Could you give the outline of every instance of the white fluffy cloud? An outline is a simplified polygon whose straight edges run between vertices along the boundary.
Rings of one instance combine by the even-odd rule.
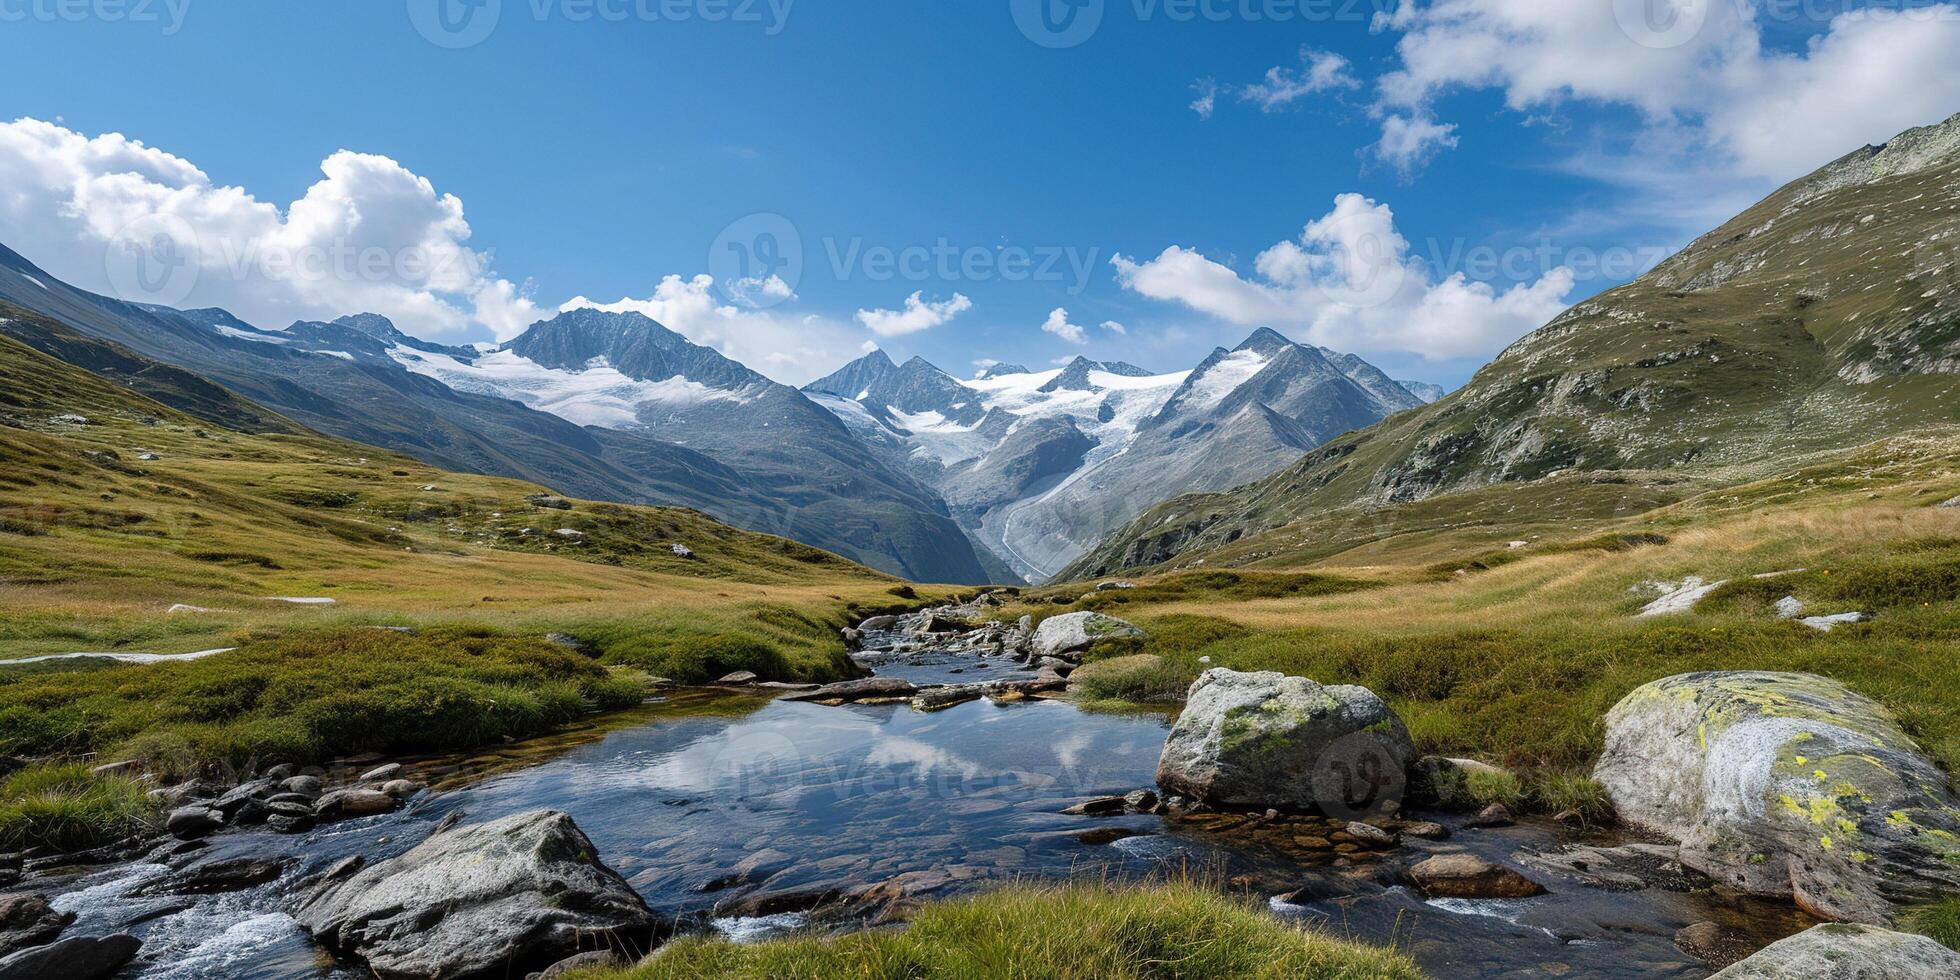
[[[1382,120],[1382,138],[1373,148],[1377,156],[1405,174],[1418,170],[1437,154],[1458,145],[1455,124],[1440,124],[1422,115],[1389,114]]]
[[[1309,95],[1342,89],[1360,88],[1360,83],[1351,73],[1351,62],[1342,55],[1303,47],[1300,52],[1301,68],[1278,66],[1269,69],[1262,81],[1245,87],[1240,93],[1243,98],[1268,112],[1278,111]]]
[[[1056,308],[1049,315],[1041,327],[1042,331],[1058,337],[1069,343],[1077,345],[1086,345],[1088,341],[1085,328],[1070,322],[1068,309],[1064,308]]]
[[[1781,21],[1777,12],[1795,8],[1737,0],[1676,0],[1665,16],[1652,18],[1647,0],[1562,4],[1515,0],[1404,0],[1395,13],[1378,18],[1377,29],[1398,32],[1399,67],[1378,82],[1384,123],[1404,127],[1399,134],[1386,133],[1380,152],[1389,158],[1396,147],[1421,145],[1408,121],[1426,119],[1437,97],[1456,89],[1499,88],[1510,108],[1538,113],[1572,99],[1633,109],[1650,129],[1686,129],[1702,165],[1775,181],[1798,176],[1865,143],[1882,142],[1904,129],[1942,120],[1960,103],[1960,5],[1870,6],[1807,23]],[[1812,33],[1801,50],[1782,50],[1766,42],[1766,28],[1774,21],[1780,36],[1795,28]]]
[[[88,137],[57,124],[25,118],[0,126],[0,238],[60,278],[95,291],[177,306],[223,306],[254,324],[277,327],[298,320],[369,311],[385,314],[412,332],[452,334],[476,323],[507,337],[535,318],[536,308],[521,287],[491,273],[489,255],[465,245],[471,233],[460,201],[387,157],[339,150],[321,163],[322,178],[283,209],[254,197],[243,188],[219,185],[189,161],[116,133]],[[168,255],[171,275],[146,278],[129,274],[129,263],[144,255]]]
[[[1215,112],[1220,94],[1231,94],[1270,113],[1285,109],[1309,95],[1362,87],[1361,83],[1352,73],[1352,63],[1343,55],[1302,46],[1299,53],[1299,67],[1277,66],[1269,69],[1261,81],[1247,85],[1227,87],[1210,78],[1198,80],[1192,87],[1199,96],[1189,107],[1203,119],[1210,119]]]
[[[1177,303],[1240,326],[1267,325],[1303,330],[1312,341],[1342,350],[1413,353],[1432,360],[1487,356],[1562,312],[1575,281],[1571,269],[1548,269],[1537,281],[1500,290],[1457,273],[1439,280],[1396,229],[1390,208],[1355,193],[1337,197],[1332,212],[1306,225],[1298,239],[1279,242],[1256,257],[1252,277],[1194,251],[1173,245],[1155,258],[1140,262],[1118,254],[1112,261],[1122,286],[1148,298]]]
[[[1127,327],[1123,324],[1116,321],[1110,320],[1102,322],[1101,327],[1104,330],[1119,336],[1126,336],[1128,332]]]
[[[922,292],[916,291],[905,300],[903,309],[895,311],[883,309],[859,310],[856,315],[857,320],[866,328],[881,337],[895,337],[919,332],[945,324],[961,313],[971,310],[973,306],[970,298],[956,292],[951,299],[937,302],[925,301]]]
[[[843,323],[818,317],[749,309],[719,302],[712,276],[700,275],[689,278],[671,274],[663,279],[651,297],[602,303],[580,296],[561,305],[560,311],[587,308],[608,312],[638,312],[698,343],[714,349],[784,384],[801,385],[876,346],[861,344],[861,336]]]

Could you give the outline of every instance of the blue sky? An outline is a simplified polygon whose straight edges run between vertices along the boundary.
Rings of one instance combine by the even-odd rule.
[[[873,343],[963,373],[987,357],[1038,366],[1079,352],[1176,371],[1263,325],[1363,354],[1404,376],[1457,384],[1501,346],[1566,305],[1617,283],[1778,184],[1858,146],[1960,111],[1960,13],[1937,3],[1844,14],[1840,4],[1783,10],[1734,0],[1683,0],[1699,26],[1690,36],[1629,37],[1623,0],[1521,6],[1516,0],[1404,2],[1081,0],[1097,28],[1066,47],[1016,22],[1037,0],[795,0],[689,0],[501,0],[481,42],[448,50],[414,26],[437,0],[352,3],[101,0],[72,17],[41,0],[0,0],[0,49],[10,68],[0,119],[39,123],[0,139],[0,170],[17,199],[0,207],[0,239],[84,287],[114,287],[101,252],[140,206],[192,225],[205,251],[243,226],[291,241],[333,238],[467,252],[476,264],[460,279],[293,285],[255,271],[202,274],[182,303],[231,305],[268,328],[364,303],[443,340],[489,340],[576,299],[645,310],[787,382],[808,381]],[[764,230],[801,242],[801,274],[732,292],[733,241],[754,256]],[[928,261],[912,275],[877,266],[881,250]],[[971,261],[972,255],[1029,258],[1025,276]],[[143,174],[144,188],[101,190],[122,166]],[[104,133],[145,143],[104,147]]]

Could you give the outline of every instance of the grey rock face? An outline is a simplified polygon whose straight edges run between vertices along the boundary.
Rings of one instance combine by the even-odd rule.
[[[134,957],[141,946],[141,941],[127,933],[103,937],[70,937],[48,945],[22,950],[0,959],[0,980],[46,980],[57,977],[67,980],[97,980],[111,975]]]
[[[55,911],[44,896],[28,893],[0,894],[0,957],[19,950],[51,942],[74,918],[74,914]]]
[[[1132,624],[1100,613],[1084,612],[1062,615],[1045,620],[1037,629],[1032,642],[1033,653],[1038,657],[1054,657],[1087,650],[1096,643],[1115,639],[1144,637],[1145,632]]]
[[[323,943],[363,958],[380,976],[459,977],[504,970],[512,963],[548,962],[616,940],[638,944],[655,926],[655,917],[626,881],[599,861],[593,846],[566,813],[538,811],[437,834],[407,853],[324,885],[303,900],[295,917]]]
[[[1960,890],[1960,808],[1946,774],[1925,757],[1886,709],[1833,681],[1812,675],[1757,672],[1715,672],[1672,677],[1638,688],[1608,714],[1605,751],[1594,773],[1626,822],[1680,841],[1682,862],[1744,892],[1790,898],[1821,917],[1875,924],[1889,923],[1895,908]]]
[[[1397,807],[1406,769],[1417,757],[1403,721],[1373,692],[1357,686],[1325,687],[1309,679],[1269,672],[1247,674],[1216,667],[1198,677],[1160,757],[1156,781],[1169,792],[1232,806],[1265,806],[1347,813]]]
[[[1905,934],[1865,925],[1825,924],[1779,942],[1716,974],[1712,980],[1931,980],[1947,980],[1960,975],[1960,955],[1927,937]]]

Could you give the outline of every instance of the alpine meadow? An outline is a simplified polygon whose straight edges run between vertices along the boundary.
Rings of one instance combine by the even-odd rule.
[[[0,10],[12,75],[0,121],[0,980],[865,978],[1948,978],[1960,976],[1960,67],[1960,7],[1946,0],[1798,6],[1709,0],[1372,0],[1354,5],[998,0],[963,5],[651,3],[118,4],[105,1]]]

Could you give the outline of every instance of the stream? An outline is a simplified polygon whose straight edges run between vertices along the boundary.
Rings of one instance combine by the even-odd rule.
[[[1382,857],[1419,858],[1426,849],[1463,848],[1495,861],[1576,841],[1609,847],[1623,838],[1535,821],[1500,829],[1465,829],[1461,815],[1416,815],[1451,827],[1447,842],[1408,841],[1398,852],[1305,852],[1220,822],[1179,822],[1146,813],[1094,819],[1060,813],[1074,803],[1149,787],[1171,718],[1163,713],[1098,713],[1044,698],[1005,704],[982,699],[930,714],[903,704],[827,706],[717,690],[684,690],[658,704],[561,736],[463,758],[409,762],[409,770],[432,787],[396,813],[331,824],[290,837],[260,829],[221,833],[199,855],[213,857],[290,855],[300,864],[278,881],[230,894],[184,898],[132,898],[130,891],[168,872],[161,864],[128,864],[20,886],[56,896],[56,907],[79,914],[69,935],[135,932],[145,944],[124,977],[366,977],[367,971],[326,958],[286,914],[292,883],[353,854],[376,861],[407,850],[454,812],[470,823],[545,807],[568,811],[597,846],[601,857],[683,930],[716,930],[743,941],[830,923],[807,919],[808,897],[922,872],[936,899],[1008,879],[1194,874],[1258,896],[1277,896],[1314,883],[1348,883]],[[1676,929],[1709,920],[1740,931],[1758,947],[1808,926],[1788,905],[1668,890],[1609,891],[1533,871],[1553,894],[1526,900],[1427,900],[1405,887],[1338,888],[1339,897],[1296,905],[1270,900],[1274,913],[1369,942],[1394,943],[1437,977],[1706,977],[1713,969],[1673,945]],[[954,648],[863,656],[878,673],[928,685],[1026,677],[1020,665]]]

